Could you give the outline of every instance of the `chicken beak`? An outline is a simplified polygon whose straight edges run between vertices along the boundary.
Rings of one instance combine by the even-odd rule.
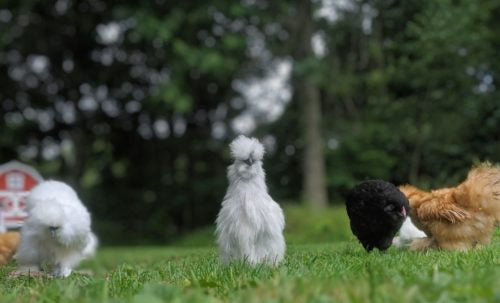
[[[52,238],[56,238],[58,229],[60,228],[58,227],[53,226],[49,227],[50,234]]]
[[[404,206],[403,205],[401,212],[402,216],[405,217],[407,216],[406,210]]]
[[[249,158],[245,160],[244,163],[248,165],[249,166],[251,166],[254,162],[252,158]]]

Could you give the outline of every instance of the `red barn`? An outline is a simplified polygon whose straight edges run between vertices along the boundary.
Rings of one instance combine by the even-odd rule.
[[[27,215],[25,211],[25,200],[31,189],[43,180],[40,174],[33,168],[16,161],[12,161],[0,166],[0,202],[1,212],[0,217],[3,217],[3,221],[7,228],[16,228],[21,226]]]

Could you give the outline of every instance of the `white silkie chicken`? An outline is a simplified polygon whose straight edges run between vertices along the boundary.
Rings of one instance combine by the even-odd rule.
[[[400,234],[393,239],[393,243],[396,247],[403,248],[409,246],[411,242],[415,239],[420,238],[425,238],[426,234],[415,226],[412,222],[410,217],[407,217],[400,229],[399,233]]]
[[[240,136],[230,144],[231,153],[234,163],[228,167],[229,187],[222,203],[222,207],[216,220],[216,233],[221,263],[228,263],[232,261],[243,261],[253,265],[261,264],[276,265],[283,260],[285,249],[285,244],[283,233],[285,223],[283,211],[268,193],[265,181],[265,173],[262,167],[262,161],[264,154],[264,147],[257,139]]]
[[[36,186],[30,193],[27,199],[26,209],[28,216],[21,229],[21,239],[15,258],[19,266],[18,272],[29,272],[36,273],[40,271],[43,265],[47,265],[51,270],[53,275],[59,277],[66,277],[70,275],[74,267],[78,265],[82,260],[92,256],[95,252],[97,245],[97,239],[91,231],[91,223],[90,214],[82,203],[73,189],[64,183],[56,181],[45,181]]]

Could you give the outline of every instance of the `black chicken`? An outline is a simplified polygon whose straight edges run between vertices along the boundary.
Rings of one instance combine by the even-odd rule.
[[[358,239],[366,250],[370,251],[374,248],[384,251],[391,246],[392,240],[404,221],[409,211],[409,202],[403,193],[395,186],[388,182],[380,180],[367,180],[358,185],[349,192],[346,203],[347,213],[349,217],[351,229],[353,233]]]

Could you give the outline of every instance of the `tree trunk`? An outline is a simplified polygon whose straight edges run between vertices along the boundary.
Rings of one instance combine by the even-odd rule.
[[[321,109],[320,94],[319,90],[312,80],[310,71],[305,72],[295,72],[294,86],[295,97],[302,111],[302,119],[303,138],[305,143],[303,157],[303,198],[315,208],[321,209],[327,207],[327,192],[325,178],[325,164],[323,146],[321,131]],[[311,0],[302,0],[299,5],[297,11],[298,15],[294,23],[296,43],[294,49],[293,55],[295,64],[302,62],[314,56],[311,44],[311,39],[314,33],[313,24],[313,12]]]
[[[304,147],[303,160],[304,192],[303,194],[306,201],[316,208],[325,208],[327,205],[327,194],[325,178],[325,165],[323,147],[321,132],[321,108],[319,92],[317,88],[311,83],[307,79],[303,79],[302,85],[300,85],[301,92],[298,93],[300,103],[304,113],[303,126],[304,134],[303,132],[305,146]]]

